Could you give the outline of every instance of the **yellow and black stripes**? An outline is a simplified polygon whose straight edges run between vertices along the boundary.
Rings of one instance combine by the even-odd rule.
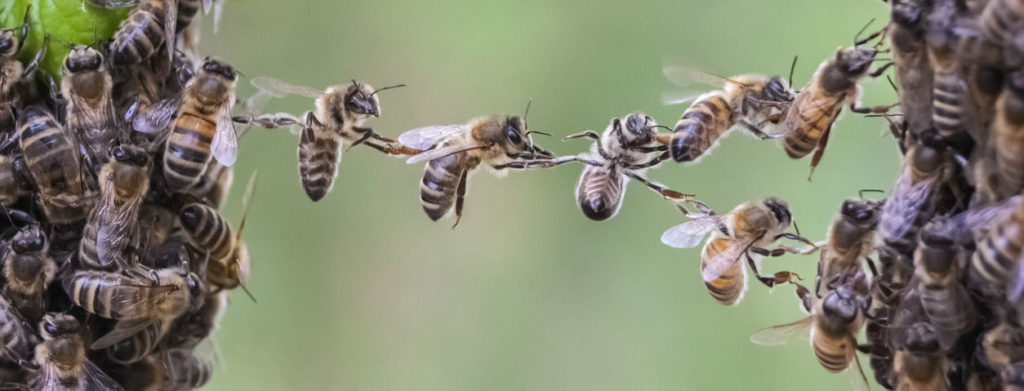
[[[299,172],[302,185],[309,198],[314,201],[320,201],[332,188],[337,175],[337,169],[340,158],[340,139],[329,134],[322,129],[318,130],[307,126],[301,134],[298,150]]]
[[[834,97],[824,96],[825,92],[820,88],[816,88],[812,91],[803,91],[788,112],[785,122],[788,127],[785,131],[783,139],[783,147],[789,157],[793,159],[799,159],[806,156],[816,149],[829,130],[839,113],[843,96]],[[820,96],[809,95],[812,93],[822,94]]]
[[[114,36],[110,48],[114,63],[120,65],[129,65],[138,64],[152,55],[163,43],[165,35],[164,25],[168,5],[166,0],[142,0],[125,20],[121,24]]]
[[[180,213],[180,220],[183,228],[190,238],[193,245],[202,251],[209,251],[212,262],[228,257],[234,246],[234,238],[231,228],[217,210],[200,203],[192,203],[184,206]]]
[[[178,0],[178,4],[176,28],[176,32],[182,32],[190,26],[201,7],[202,1],[200,0]]]
[[[960,140],[967,134],[963,124],[962,113],[966,89],[965,82],[959,75],[956,69],[951,67],[950,69],[935,69],[933,82],[932,119],[935,128],[940,138],[944,140]]]
[[[1013,215],[1001,222],[997,223],[979,243],[972,257],[969,271],[972,282],[977,286],[986,287],[985,291],[1001,294],[1005,291],[1008,277],[1015,267],[1020,257],[1022,248],[1024,248],[1024,212],[1023,208],[1017,208]]]
[[[448,213],[456,203],[457,191],[460,184],[465,179],[468,168],[461,161],[464,154],[456,154],[432,160],[426,165],[420,185],[420,198],[423,209],[431,220],[436,221]]]
[[[15,361],[22,360],[27,362],[31,357],[36,343],[33,329],[20,317],[18,313],[7,300],[4,296],[0,295],[0,348],[2,348],[5,357]]]
[[[827,336],[816,336],[815,341],[812,345],[814,353],[819,362],[827,371],[835,373],[843,370],[847,368],[852,358],[854,346],[853,341],[845,335],[839,338],[831,338]]]
[[[745,271],[741,262],[735,262],[724,271],[716,280],[704,283],[712,297],[721,304],[729,306],[738,304],[743,295],[745,287]],[[718,254],[728,249],[733,243],[732,239],[718,237],[708,241],[703,250],[702,254],[701,271],[707,266],[706,261],[712,259]]]
[[[732,127],[733,109],[721,94],[710,94],[701,97],[686,110],[674,127],[674,133],[670,145],[670,152],[673,159],[678,162],[693,161],[702,155],[727,131]]]
[[[212,370],[210,363],[198,357],[190,349],[172,349],[163,353],[163,358],[167,372],[167,376],[170,383],[184,387],[187,389],[198,389],[204,385],[209,381]]]
[[[79,153],[74,140],[57,122],[51,114],[38,107],[28,107],[19,119],[20,145],[28,172],[39,191],[40,201],[50,223],[58,224],[70,224],[80,221],[86,217],[89,209],[85,197],[85,187]]]
[[[980,22],[985,35],[996,44],[1001,44],[1010,40],[1016,35],[1018,30],[1015,26],[1019,25],[1024,16],[1024,5],[1020,4],[1017,0],[990,0],[987,5],[980,18]]]
[[[216,133],[216,123],[209,118],[185,112],[176,120],[166,143],[166,148],[163,158],[164,176],[167,186],[174,191],[183,191],[198,182],[211,158],[211,144]]]
[[[599,221],[609,219],[617,213],[622,204],[625,188],[625,177],[615,166],[607,167],[601,167],[586,165],[582,173],[576,188],[577,202],[585,216],[592,220]]]
[[[163,319],[158,319],[141,330],[127,338],[118,342],[109,348],[108,353],[108,357],[110,360],[123,365],[133,363],[141,360],[154,351],[157,345],[166,333],[169,327],[169,323]]]

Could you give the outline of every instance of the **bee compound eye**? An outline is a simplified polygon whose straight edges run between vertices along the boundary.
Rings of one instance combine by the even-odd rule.
[[[514,144],[522,144],[522,139],[518,131],[512,125],[508,126],[506,131],[508,140]]]

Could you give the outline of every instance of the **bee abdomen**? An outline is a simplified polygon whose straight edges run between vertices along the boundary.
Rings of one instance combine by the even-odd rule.
[[[139,63],[151,56],[162,43],[165,35],[163,22],[165,18],[166,4],[163,0],[143,0],[121,24],[119,29],[115,34],[110,47],[114,63],[120,65],[130,65]]]
[[[951,295],[949,290],[943,289],[920,289],[919,292],[921,302],[926,314],[931,322],[937,330],[942,330],[953,331],[958,333],[967,329],[970,325],[970,317],[969,313],[958,311],[963,303],[956,303],[957,297]]]
[[[174,126],[168,138],[163,160],[164,168],[164,177],[169,188],[176,191],[183,190],[198,182],[210,159],[211,144],[216,131],[216,124],[210,120],[186,113],[183,113],[175,122]]]
[[[180,214],[181,224],[195,246],[202,250],[210,252],[211,259],[218,260],[227,257],[233,246],[233,238],[230,226],[216,210],[200,203],[192,203],[183,207]]]
[[[91,272],[78,272],[64,282],[65,289],[74,303],[89,312],[107,318],[114,318],[114,309],[113,292],[119,282],[117,276],[112,274]]]
[[[585,166],[576,189],[578,203],[584,215],[592,220],[599,221],[605,220],[615,215],[621,207],[624,194],[624,177],[613,169],[609,171],[602,167]]]
[[[312,128],[308,128],[303,131],[298,150],[299,172],[301,181],[304,189],[311,200],[318,201],[324,197],[333,188],[333,184],[337,174],[337,166],[339,162],[340,155],[338,150],[340,141],[332,137],[318,137]]]
[[[108,351],[108,357],[113,361],[120,364],[130,364],[141,360],[154,350],[166,330],[163,320],[158,320],[127,338],[111,346]]]
[[[961,115],[962,107],[962,99],[965,93],[962,81],[953,71],[940,70],[935,73],[933,92],[933,121],[941,139],[951,139],[959,137],[966,131],[963,127]]]
[[[454,155],[430,161],[426,166],[420,185],[422,207],[430,219],[436,221],[445,215],[454,206],[457,187],[463,170],[457,162]]]
[[[996,226],[978,245],[970,263],[970,272],[973,278],[977,280],[977,286],[990,286],[997,291],[1001,291],[1010,272],[1014,267],[1021,252],[1022,246],[1017,237],[1007,237],[1019,232],[1017,227],[1010,228],[1006,227],[1015,223],[1008,224],[1004,223]],[[1006,231],[1013,231],[1012,233]]]
[[[745,285],[745,277],[742,263],[736,262],[725,270],[724,273],[713,281],[705,282],[705,286],[712,297],[721,304],[729,306],[738,304],[742,298]],[[707,260],[711,259],[717,254],[727,249],[731,243],[729,239],[717,238],[708,242],[702,254],[701,271],[705,269]]]
[[[679,162],[695,160],[705,153],[731,126],[732,109],[723,97],[716,94],[696,102],[687,109],[675,126],[672,140],[670,146],[670,153],[674,160]]]
[[[176,28],[176,32],[180,32],[189,27],[200,9],[201,5],[201,0],[179,0],[178,5]]]
[[[853,348],[847,341],[839,342],[838,345],[832,345],[831,343],[815,341],[812,345],[815,355],[820,363],[827,371],[835,373],[846,369],[850,362],[850,358],[848,351]]]
[[[994,0],[987,5],[981,17],[981,24],[986,35],[996,43],[1003,43],[1010,39],[1015,32],[1013,27],[1017,25],[1024,14],[1024,9],[1014,0]]]
[[[164,360],[169,363],[173,363],[173,365],[167,365],[168,377],[172,384],[183,385],[190,389],[198,389],[209,381],[212,368],[209,363],[198,357],[191,351],[187,349],[171,349],[164,353]]]

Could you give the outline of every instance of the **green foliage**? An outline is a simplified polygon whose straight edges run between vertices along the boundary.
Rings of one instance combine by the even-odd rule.
[[[121,20],[125,19],[132,8],[107,9],[95,6],[85,0],[6,0],[13,3],[6,6],[0,6],[0,23],[5,28],[20,27],[27,8],[31,6],[29,18],[30,22],[30,31],[24,47],[19,54],[19,59],[26,62],[31,60],[42,45],[45,36],[50,35],[50,39],[45,57],[40,66],[41,70],[59,80],[61,73],[61,63],[69,51],[71,45],[95,45],[109,40],[117,29]]]

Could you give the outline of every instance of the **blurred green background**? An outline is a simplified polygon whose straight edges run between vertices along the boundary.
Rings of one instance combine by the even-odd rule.
[[[634,182],[616,219],[594,223],[580,214],[572,193],[581,168],[577,165],[511,175],[500,180],[483,173],[473,178],[461,225],[452,232],[449,220],[432,223],[418,205],[418,182],[423,169],[360,147],[346,152],[334,191],[318,204],[309,201],[300,187],[296,167],[296,137],[285,131],[257,130],[244,137],[228,217],[239,219],[239,198],[250,171],[259,169],[261,179],[246,232],[254,263],[249,286],[260,302],[256,305],[238,291],[215,339],[221,359],[210,390],[348,389],[353,390],[506,390],[845,389],[847,376],[828,374],[818,365],[805,339],[774,348],[751,345],[748,335],[763,327],[802,318],[791,285],[769,290],[753,284],[738,309],[719,306],[705,291],[698,272],[698,250],[675,250],[659,243],[661,232],[684,219],[671,206]],[[586,128],[603,130],[610,118],[640,109],[671,127],[685,107],[662,105],[660,94],[678,90],[662,76],[663,57],[681,58],[720,74],[748,73],[787,74],[792,57],[799,54],[795,82],[802,87],[817,66],[872,18],[886,18],[886,4],[876,1],[808,0],[737,1],[503,1],[441,0],[432,2],[307,0],[302,2],[230,0],[218,35],[206,17],[201,52],[227,60],[251,78],[262,74],[317,87],[357,78],[378,86],[405,82],[409,87],[382,93],[383,117],[366,123],[387,136],[424,125],[458,123],[485,113],[519,113],[532,96],[531,127],[557,135],[536,142],[560,154],[586,150],[586,142],[559,142],[560,137]],[[697,165],[666,164],[649,175],[681,191],[692,192],[722,212],[744,201],[774,195],[787,199],[804,235],[820,241],[843,199],[856,196],[859,189],[889,189],[898,167],[898,153],[882,119],[845,115],[834,129],[828,150],[811,183],[807,181],[808,160],[791,161],[776,144],[733,134]],[[817,256],[765,260],[765,270],[791,269],[813,277]],[[866,82],[865,104],[892,104],[893,92],[884,80]],[[296,97],[274,101],[269,110],[302,113],[312,101]],[[245,77],[239,84],[242,96],[253,92]]]

